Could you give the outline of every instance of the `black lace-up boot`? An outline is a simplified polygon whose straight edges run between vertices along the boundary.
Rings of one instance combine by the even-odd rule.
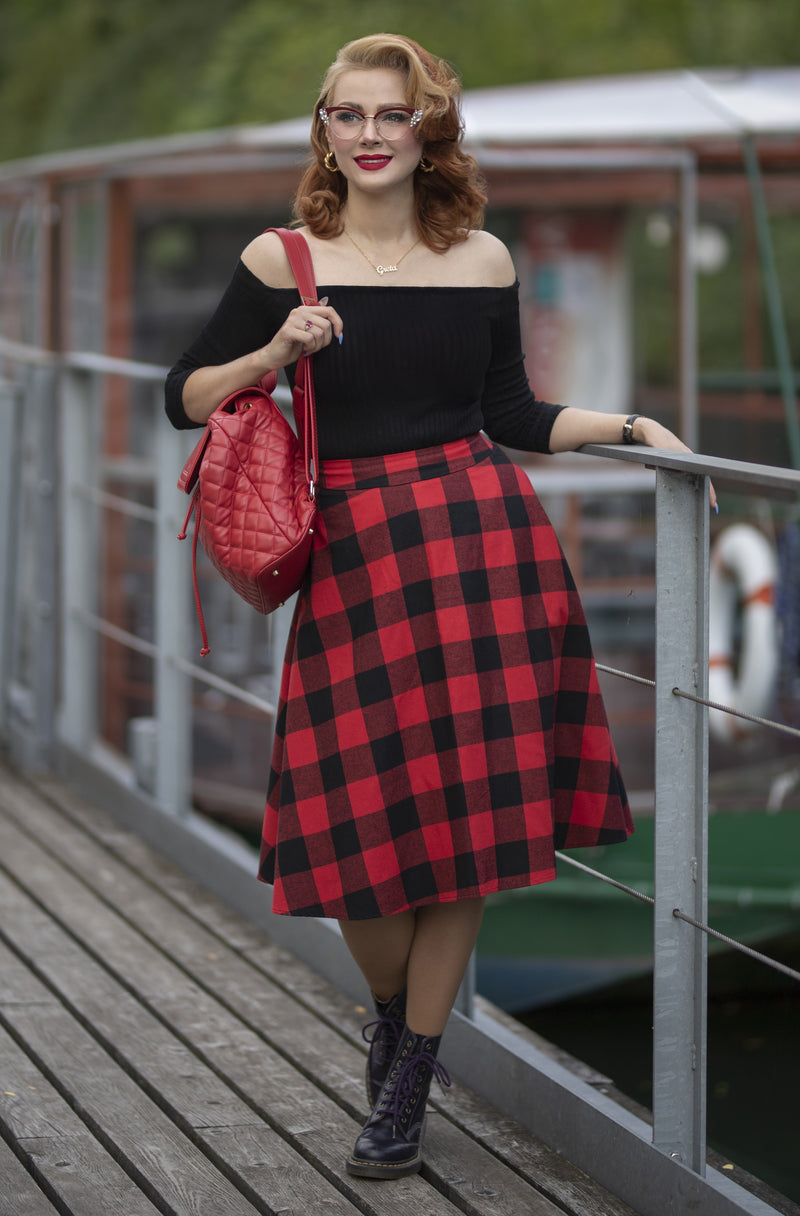
[[[368,1104],[373,1108],[379,1097],[405,1028],[406,1000],[406,993],[405,989],[384,1003],[373,996],[377,1019],[365,1025],[362,1030],[362,1036],[370,1045],[366,1069],[366,1088]]]
[[[406,1030],[402,1038],[377,1101],[357,1140],[352,1154],[345,1165],[351,1175],[374,1178],[393,1178],[418,1172],[422,1164],[421,1149],[426,1103],[431,1080],[435,1075],[441,1086],[450,1085],[450,1077],[436,1058],[441,1036],[422,1036]]]

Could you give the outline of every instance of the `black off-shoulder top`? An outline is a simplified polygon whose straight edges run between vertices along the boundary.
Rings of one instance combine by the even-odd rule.
[[[390,286],[382,283],[371,286],[322,285],[317,288],[344,320],[343,344],[335,341],[313,357],[320,456],[324,459],[354,458],[403,451],[449,442],[483,430],[492,440],[519,450],[548,452],[551,427],[561,407],[537,400],[528,383],[520,341],[518,287]],[[300,299],[296,288],[271,288],[260,281],[241,261],[211,320],[167,375],[165,411],[178,429],[194,426],[183,410],[182,394],[185,381],[196,368],[225,363],[265,346]],[[290,385],[293,380],[294,366],[286,369]]]

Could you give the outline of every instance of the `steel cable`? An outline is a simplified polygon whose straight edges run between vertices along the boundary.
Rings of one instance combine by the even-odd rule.
[[[673,916],[684,921],[697,929],[796,981],[800,982],[800,972],[716,930],[709,926],[690,917],[679,909],[673,909]],[[555,855],[557,859],[573,867],[650,905],[656,904],[654,898],[607,876],[557,850]]]
[[[728,714],[772,729],[791,736],[800,739],[800,730],[787,724],[780,723],[755,715],[748,714],[716,702],[698,697],[675,686],[672,690],[673,694]]]
[[[780,723],[756,715],[752,715],[721,703],[702,698],[674,686],[672,690],[673,694],[728,714],[780,732],[796,738],[800,739],[800,729],[784,723]],[[655,680],[635,675],[600,663],[596,663],[596,669],[629,681],[650,687],[655,688],[656,684]]]
[[[800,982],[800,972],[767,956],[760,952],[692,918],[678,909],[673,909],[673,916],[685,922],[769,967],[786,975],[793,980]]]

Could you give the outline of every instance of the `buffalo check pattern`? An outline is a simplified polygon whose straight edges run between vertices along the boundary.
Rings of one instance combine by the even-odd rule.
[[[481,435],[433,448],[360,460],[324,462],[320,500],[321,537],[297,602],[283,673],[263,834],[260,879],[274,885],[274,912],[355,920],[389,915],[415,907],[545,882],[555,878],[554,849],[624,841],[633,827],[601,697],[583,610],[558,540],[525,474]]]

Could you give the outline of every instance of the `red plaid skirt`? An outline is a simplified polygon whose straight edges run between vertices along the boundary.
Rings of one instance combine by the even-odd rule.
[[[322,536],[297,603],[281,682],[259,876],[274,885],[273,912],[351,920],[390,915],[414,907],[545,882],[555,877],[554,849],[623,841],[633,828],[602,701],[583,610],[559,543],[526,475],[498,449],[478,435],[441,446],[382,457],[324,463],[320,499]]]

